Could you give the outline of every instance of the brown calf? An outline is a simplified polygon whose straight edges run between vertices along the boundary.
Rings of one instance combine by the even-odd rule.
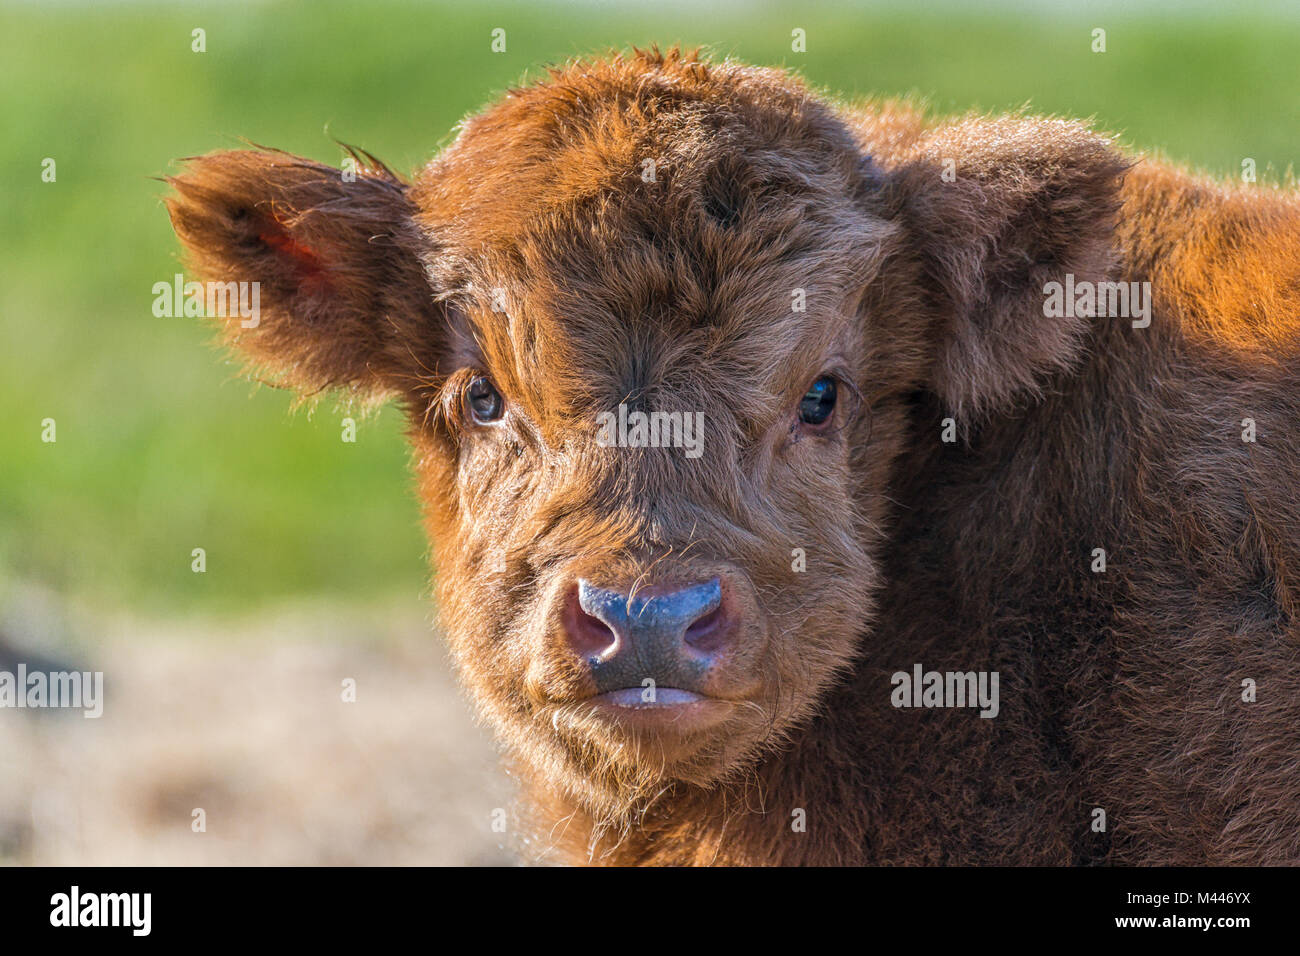
[[[1226,187],[1124,155],[1080,123],[1016,115],[933,123],[903,104],[832,108],[787,74],[669,52],[579,62],[481,112],[410,185],[364,154],[358,177],[279,152],[225,152],[191,160],[169,203],[175,228],[203,279],[260,282],[261,322],[225,324],[229,339],[256,368],[307,394],[333,388],[403,403],[434,552],[442,619],[463,678],[525,779],[536,857],[623,863],[1300,863],[1300,374],[1300,203],[1290,191]]]

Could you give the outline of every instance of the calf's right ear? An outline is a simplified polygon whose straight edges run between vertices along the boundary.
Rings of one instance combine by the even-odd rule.
[[[214,153],[186,161],[185,172],[166,181],[175,189],[166,204],[195,278],[211,282],[255,283],[259,313],[250,320],[237,314],[219,319],[226,339],[257,370],[277,384],[308,393],[339,387],[377,396],[409,389],[440,345],[443,321],[419,257],[420,241],[405,183],[370,157],[359,155],[355,175],[279,151],[247,150]]]
[[[1129,164],[1104,137],[1075,122],[1019,116],[990,119],[980,117],[941,125],[917,142],[894,176],[908,200],[913,240],[926,266],[926,287],[934,293],[941,315],[933,334],[933,362],[928,384],[959,420],[978,417],[1042,395],[1051,374],[1074,367],[1085,349],[1092,320],[1082,315],[1054,316],[1046,306],[1049,283],[1108,281],[1115,263],[1114,236],[1122,176]]]

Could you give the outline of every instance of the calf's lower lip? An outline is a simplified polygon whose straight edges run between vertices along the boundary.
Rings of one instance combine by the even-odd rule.
[[[728,713],[733,705],[729,702],[680,688],[656,687],[654,701],[643,700],[646,687],[629,687],[606,692],[590,698],[588,703],[596,705],[597,710],[622,723],[638,728],[693,731],[715,723]]]
[[[707,700],[702,694],[683,689],[670,687],[656,687],[654,691],[654,700],[648,701],[643,699],[647,688],[641,687],[629,687],[606,692],[593,698],[594,702],[618,708],[647,709],[684,706]]]

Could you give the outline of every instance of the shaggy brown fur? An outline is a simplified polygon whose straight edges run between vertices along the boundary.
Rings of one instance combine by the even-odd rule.
[[[465,681],[527,781],[536,858],[621,863],[1300,863],[1300,497],[1299,493],[1300,203],[1291,191],[1227,188],[1152,161],[1126,158],[1081,123],[1019,115],[935,122],[903,103],[833,107],[786,74],[669,52],[576,62],[478,114],[409,187],[369,158],[356,183],[310,161],[259,150],[192,159],[169,204],[176,228],[202,278],[262,282],[262,324],[227,334],[255,365],[305,393],[339,386],[404,403],[435,556],[442,618]],[[719,680],[728,716],[706,732],[633,731],[598,714],[584,661],[565,650],[560,605],[577,576],[625,588],[711,576],[727,579],[745,613],[744,644]],[[596,442],[596,416],[619,405],[705,413],[705,454],[695,460],[672,448],[604,448]],[[999,672],[1001,713],[892,707],[892,673],[935,670]],[[1048,318],[1043,286],[1065,278],[1151,282],[1154,304],[1149,328],[1122,317]],[[809,383],[829,372],[843,384],[832,430],[808,435],[794,416]],[[475,374],[490,375],[508,410],[500,424],[475,425],[463,397]],[[1257,442],[1241,439],[1246,418],[1257,422]]]

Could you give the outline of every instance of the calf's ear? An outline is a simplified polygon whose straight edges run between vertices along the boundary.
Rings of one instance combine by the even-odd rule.
[[[376,396],[407,389],[440,341],[441,315],[419,258],[420,241],[405,183],[372,158],[359,155],[354,175],[282,152],[247,150],[214,153],[186,161],[184,173],[167,180],[175,192],[166,200],[173,226],[185,248],[192,277],[207,282],[256,283],[258,315],[247,319],[236,310],[219,320],[226,340],[258,371],[275,383],[309,393],[337,387]]]
[[[1113,236],[1121,177],[1127,165],[1106,140],[1079,123],[1014,116],[1000,119],[974,118],[939,127],[918,141],[894,171],[909,206],[913,240],[938,314],[929,384],[957,419],[966,422],[1040,393],[1049,374],[1073,366],[1083,351],[1091,318],[1047,309],[1045,286],[1072,274],[1075,281],[1104,282],[1114,269]]]

